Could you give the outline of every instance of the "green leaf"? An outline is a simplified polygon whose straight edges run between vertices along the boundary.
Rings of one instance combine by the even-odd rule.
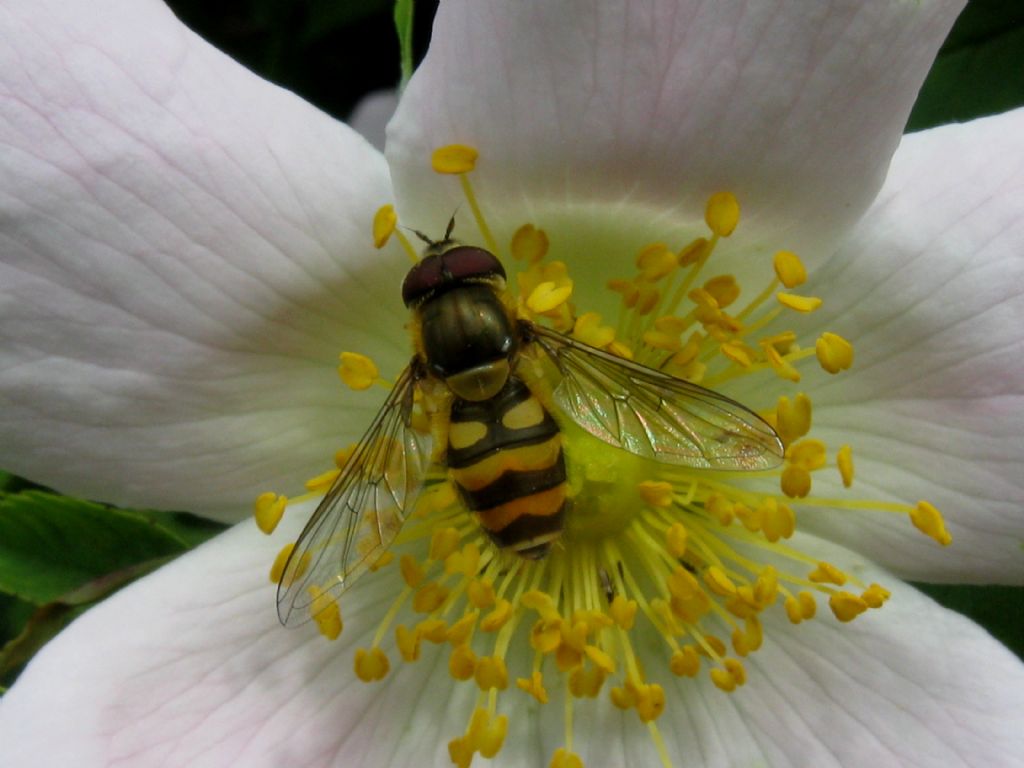
[[[1002,112],[1024,103],[1024,26],[1024,3],[1006,3],[1002,0],[972,0],[961,15],[940,52],[932,69],[922,88],[907,125],[910,131]]]
[[[413,49],[414,7],[414,0],[395,0],[394,17],[400,48],[401,75],[400,90],[404,89],[412,75],[414,67]]]
[[[0,498],[0,590],[35,604],[49,603],[98,578],[149,561],[180,553],[188,548],[185,538],[157,524],[143,513],[116,509],[40,491],[30,491]]]
[[[379,12],[386,11],[390,0],[345,0],[341,2],[312,2],[307,5],[302,33],[303,42],[308,44],[329,36],[338,30],[353,24]]]

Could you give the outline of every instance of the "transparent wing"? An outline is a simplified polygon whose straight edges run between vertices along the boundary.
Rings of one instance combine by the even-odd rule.
[[[381,409],[330,489],[301,533],[283,571],[277,592],[278,615],[283,624],[294,627],[311,619],[309,607],[317,589],[336,596],[346,589],[379,558],[394,539],[417,499],[430,465],[431,443],[429,431],[417,431],[412,424],[416,378],[408,367],[399,378]]]
[[[554,392],[555,404],[589,433],[610,444],[640,456],[689,467],[723,470],[755,470],[772,468],[782,461],[783,447],[774,429],[755,413],[738,403],[705,388],[615,356],[543,327],[530,325],[527,334],[548,355],[562,377]]]

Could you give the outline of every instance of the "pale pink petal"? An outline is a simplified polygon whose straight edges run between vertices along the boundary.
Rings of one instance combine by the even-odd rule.
[[[945,513],[955,543],[942,550],[901,520],[882,515],[823,514],[806,517],[818,532],[840,537],[847,545],[909,577],[928,580],[1024,582],[1024,564],[1019,545],[1024,536],[1024,143],[1024,109],[1001,116],[906,137],[896,157],[890,177],[876,204],[806,291],[826,297],[825,306],[805,323],[849,337],[856,352],[854,369],[833,378],[822,372],[801,383],[815,401],[815,433],[836,449],[843,442],[852,442],[858,471],[852,495],[898,499],[912,504],[924,497]],[[820,492],[837,493],[832,472]]]
[[[415,665],[400,664],[389,632],[383,642],[393,668],[384,682],[368,685],[353,678],[353,648],[368,645],[378,622],[401,586],[394,569],[367,576],[342,598],[345,631],[331,644],[310,626],[288,631],[277,624],[265,568],[279,542],[260,536],[251,524],[242,524],[85,614],[38,655],[0,703],[0,738],[11,766],[247,766],[450,765],[446,742],[463,731],[477,695],[472,683],[453,684],[447,669],[447,649],[427,645]],[[659,722],[675,764],[729,765],[798,763],[805,754],[809,764],[878,765],[949,753],[954,764],[1002,764],[1021,747],[1022,664],[979,628],[938,606],[854,556],[805,537],[798,543],[868,582],[880,580],[894,592],[889,605],[840,627],[822,604],[818,618],[794,629],[777,606],[767,619],[765,647],[747,660],[749,683],[730,697],[716,690],[704,674],[696,681],[673,679],[658,659],[665,655],[663,644],[653,636],[639,641],[649,676],[667,686],[670,709]],[[602,699],[576,705],[576,747],[588,765],[617,764],[627,755],[642,765],[657,762],[646,728]],[[526,694],[511,689],[499,698],[499,709],[510,716],[510,737],[494,765],[544,764],[563,741],[562,706],[553,687],[554,701],[539,709]],[[530,653],[526,648],[512,656],[528,667]],[[303,512],[294,511],[291,533]]]
[[[371,248],[370,223],[376,207],[391,200],[384,159],[354,133],[283,90],[263,82],[186,30],[161,3],[148,0],[7,2],[0,12],[0,34],[7,43],[0,53],[0,212],[0,466],[69,493],[124,504],[185,508],[231,519],[264,487],[296,491],[308,475],[329,464],[333,451],[357,437],[382,395],[346,393],[335,373],[338,352],[347,348],[379,355],[385,376],[394,375],[407,354],[400,321],[381,322],[402,309],[397,288],[406,267],[404,256]]]
[[[738,195],[747,221],[737,236],[753,248],[774,237],[799,247],[840,229],[863,213],[880,186],[919,87],[937,50],[963,3],[799,2],[729,4],[670,0],[642,4],[620,1],[588,4],[466,1],[442,3],[427,57],[411,81],[389,130],[387,150],[402,214],[410,224],[431,232],[440,230],[461,201],[457,182],[437,178],[430,168],[431,151],[441,145],[464,142],[481,150],[473,181],[502,243],[511,226],[529,218],[552,230],[608,229],[637,231],[700,226],[707,195],[725,188]],[[588,261],[607,255],[593,255],[588,241],[575,244]],[[476,237],[467,222],[462,234]]]

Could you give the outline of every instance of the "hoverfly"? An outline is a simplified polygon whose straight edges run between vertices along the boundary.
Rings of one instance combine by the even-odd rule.
[[[758,470],[777,466],[783,455],[782,444],[772,427],[749,409],[710,390],[616,356],[516,316],[501,263],[490,251],[451,240],[451,222],[443,240],[430,243],[403,281],[402,298],[410,311],[414,356],[297,540],[278,587],[278,616],[285,625],[303,624],[309,617],[308,608],[318,590],[337,596],[382,556],[417,503],[431,467],[440,465],[493,544],[531,560],[544,557],[561,533],[567,506],[562,434],[551,412],[555,409],[604,442],[640,456],[681,466],[722,470]],[[551,385],[542,396],[535,375],[542,368]],[[413,417],[424,411],[430,416],[431,429]]]

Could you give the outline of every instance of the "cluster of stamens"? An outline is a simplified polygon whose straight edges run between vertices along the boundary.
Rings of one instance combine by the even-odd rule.
[[[493,546],[458,500],[442,469],[430,478],[413,514],[368,579],[393,578],[397,595],[383,616],[370,646],[356,650],[354,669],[368,683],[390,675],[390,658],[412,663],[444,646],[451,678],[477,688],[477,701],[464,732],[448,744],[453,764],[468,767],[476,753],[488,759],[499,753],[510,725],[499,700],[506,695],[530,696],[542,705],[561,699],[566,738],[549,763],[555,768],[583,765],[573,748],[573,712],[582,700],[604,698],[646,724],[663,765],[672,763],[655,722],[673,706],[659,680],[706,674],[721,691],[734,692],[747,680],[743,659],[763,645],[762,612],[779,605],[794,625],[815,617],[820,596],[842,623],[883,604],[890,594],[784,542],[794,534],[801,505],[901,514],[943,546],[952,541],[936,508],[923,501],[914,506],[867,500],[819,498],[812,494],[812,474],[833,466],[848,489],[854,481],[852,449],[844,444],[831,456],[825,443],[810,437],[813,404],[805,393],[784,394],[763,417],[774,426],[786,450],[782,468],[745,473],[688,469],[636,457],[608,446],[569,424],[563,425],[571,504],[566,531],[547,557],[532,563]],[[593,312],[577,312],[569,267],[549,257],[548,234],[531,223],[517,229],[506,251],[497,246],[467,178],[477,158],[473,149],[454,145],[435,153],[434,170],[458,176],[486,246],[521,266],[516,283],[520,315],[622,357],[713,389],[747,374],[776,378],[781,388],[801,381],[800,366],[813,356],[824,370],[836,374],[851,367],[854,349],[840,335],[825,332],[806,348],[790,330],[777,330],[787,312],[814,312],[822,300],[793,292],[808,279],[800,258],[787,250],[776,253],[763,288],[742,305],[740,285],[732,275],[706,275],[713,253],[739,223],[739,205],[729,192],[710,196],[704,218],[709,232],[683,244],[651,243],[637,249],[634,275],[607,281],[622,307],[613,326]],[[311,615],[322,634],[333,640],[342,633],[341,611],[336,600],[322,590],[311,596]],[[355,390],[381,383],[377,368],[367,357],[347,352],[341,356],[340,377]],[[415,261],[416,253],[398,229],[394,209],[384,206],[373,223],[378,248],[395,234]],[[269,533],[291,500],[267,493],[257,501],[257,522]],[[310,481],[309,494],[323,494],[347,458],[342,451],[333,470]],[[664,650],[653,658],[638,639],[654,633]],[[280,580],[287,547],[270,574]]]

